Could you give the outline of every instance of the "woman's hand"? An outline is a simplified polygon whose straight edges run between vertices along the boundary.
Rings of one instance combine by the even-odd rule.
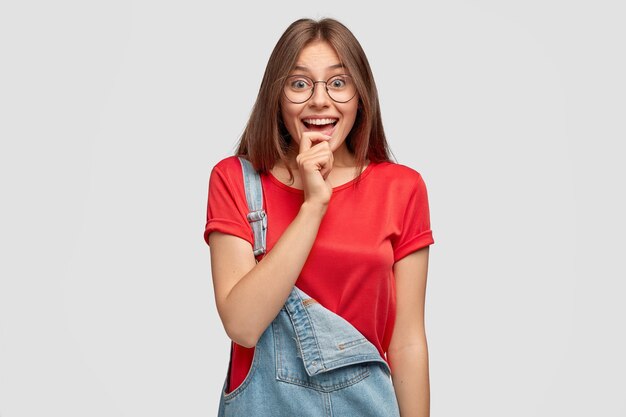
[[[319,132],[304,132],[301,137],[299,147],[299,153],[296,158],[297,163],[303,185],[305,202],[317,203],[326,206],[330,200],[332,193],[332,185],[326,180],[332,168],[333,162],[333,153],[329,144],[331,137]]]

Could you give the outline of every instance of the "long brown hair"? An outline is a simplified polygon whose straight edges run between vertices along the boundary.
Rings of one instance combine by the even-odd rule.
[[[310,19],[299,19],[289,26],[278,41],[269,59],[251,115],[240,140],[236,154],[248,158],[259,172],[269,171],[279,158],[287,166],[292,182],[293,174],[287,162],[287,153],[292,139],[284,126],[280,110],[280,103],[283,87],[283,81],[293,68],[301,50],[310,43],[316,40],[326,41],[334,48],[343,64],[347,67],[355,82],[359,99],[359,104],[354,125],[346,138],[346,144],[349,150],[355,157],[357,174],[361,172],[367,158],[372,162],[390,161],[390,150],[386,140],[381,118],[378,94],[370,66],[366,56],[359,42],[348,28],[333,18],[325,18],[318,21]]]

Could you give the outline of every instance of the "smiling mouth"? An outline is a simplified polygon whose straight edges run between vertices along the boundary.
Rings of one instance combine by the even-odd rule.
[[[333,119],[329,118],[327,119],[302,119],[303,124],[308,131],[321,132],[330,136],[334,128],[338,121],[338,119]]]

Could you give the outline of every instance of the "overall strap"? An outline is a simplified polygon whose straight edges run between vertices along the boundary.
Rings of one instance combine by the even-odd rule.
[[[243,176],[245,191],[249,212],[247,215],[247,219],[252,228],[254,236],[254,253],[255,257],[265,253],[266,251],[266,241],[267,219],[266,213],[263,208],[263,193],[261,181],[259,173],[255,170],[251,162],[242,157],[238,157],[242,166]]]

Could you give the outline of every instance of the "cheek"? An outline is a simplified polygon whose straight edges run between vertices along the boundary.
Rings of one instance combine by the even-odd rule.
[[[358,102],[356,105],[353,105],[344,109],[343,114],[343,118],[344,116],[347,125],[351,128],[356,118],[358,106]]]

